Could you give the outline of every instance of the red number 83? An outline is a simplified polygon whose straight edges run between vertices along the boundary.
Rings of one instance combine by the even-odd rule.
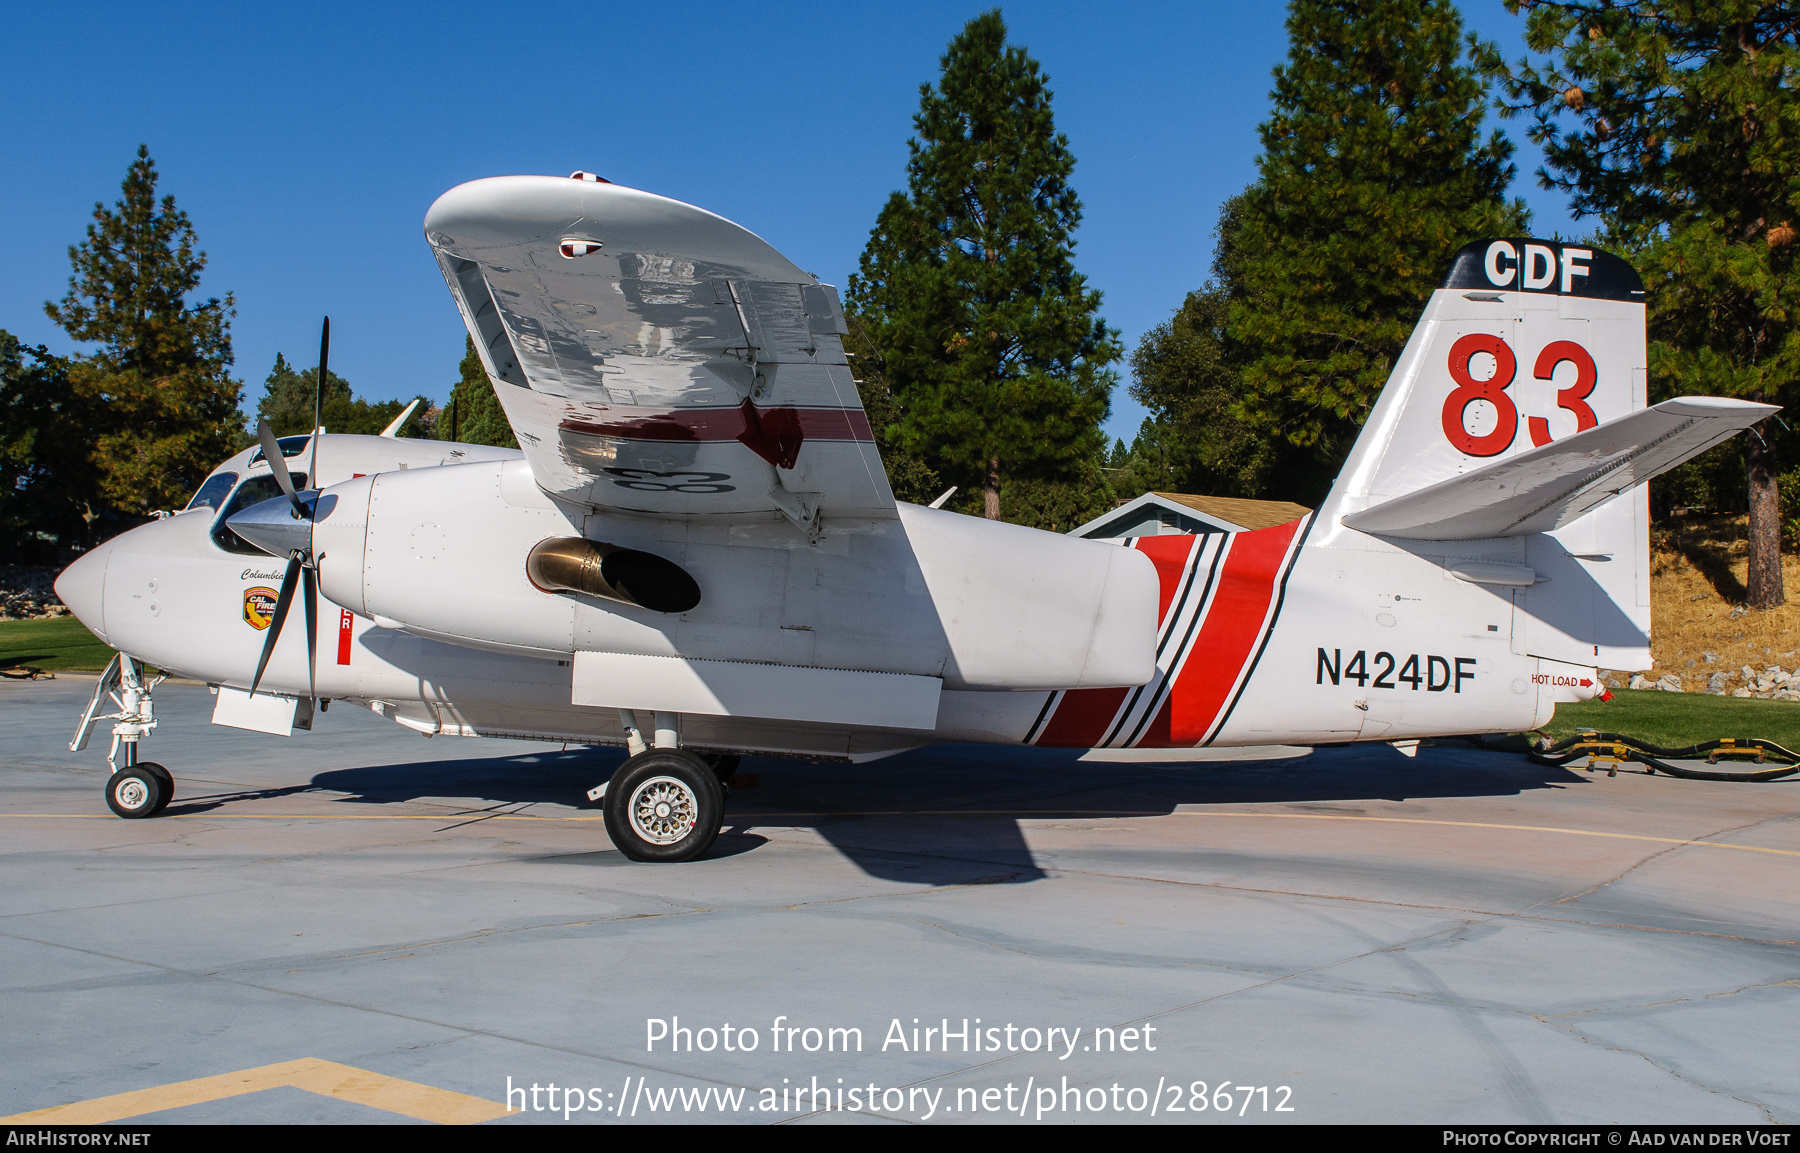
[[[1500,337],[1489,334],[1468,334],[1456,340],[1449,353],[1448,370],[1457,387],[1446,397],[1441,414],[1442,427],[1449,442],[1464,454],[1483,457],[1498,455],[1511,445],[1518,429],[1518,411],[1506,391],[1516,375],[1517,361],[1511,349]],[[1577,366],[1576,384],[1557,391],[1557,406],[1576,414],[1578,432],[1595,426],[1598,419],[1586,401],[1597,383],[1597,368],[1590,354],[1580,345],[1563,339],[1545,346],[1533,365],[1533,378],[1551,381],[1556,367],[1566,361]],[[1466,407],[1477,400],[1486,400],[1498,410],[1494,430],[1479,436],[1469,433],[1464,422]],[[1469,374],[1469,364],[1474,354],[1485,352],[1496,360],[1496,370],[1488,380],[1478,382]],[[1528,417],[1529,434],[1535,447],[1547,444],[1552,440],[1545,417]]]

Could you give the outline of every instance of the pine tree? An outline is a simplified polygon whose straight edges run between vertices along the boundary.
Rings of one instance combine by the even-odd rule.
[[[1454,251],[1475,238],[1524,232],[1525,208],[1503,198],[1512,175],[1511,144],[1497,132],[1481,138],[1486,88],[1480,74],[1462,57],[1460,16],[1450,0],[1292,0],[1287,23],[1291,43],[1287,62],[1274,71],[1273,111],[1261,127],[1260,178],[1241,201],[1242,293],[1230,306],[1229,335],[1241,345],[1245,394],[1238,411],[1259,434],[1310,450],[1318,464],[1312,491],[1280,493],[1310,503],[1323,493],[1317,479],[1336,472]]]
[[[878,352],[869,336],[868,328],[854,313],[847,314],[848,332],[843,342],[852,367],[861,401],[874,433],[876,446],[895,498],[912,503],[929,503],[943,493],[945,487],[938,473],[895,435],[904,414],[893,394]]]
[[[313,425],[318,368],[295,371],[280,352],[265,382],[265,393],[258,406],[258,417],[268,422],[277,436],[306,435]],[[319,405],[320,424],[331,433],[378,435],[405,407],[407,402],[396,400],[381,402],[355,397],[348,382],[336,372],[328,370],[328,385]],[[420,427],[420,413],[416,410],[399,435]]]
[[[206,473],[238,448],[240,387],[227,373],[233,359],[228,325],[234,309],[231,295],[189,304],[206,263],[187,215],[177,208],[173,196],[156,197],[157,170],[143,145],[122,184],[123,197],[110,209],[97,203],[84,242],[69,249],[73,273],[61,304],[46,303],[45,312],[74,340],[99,345],[92,354],[69,358],[68,376],[75,400],[87,407],[100,494],[127,515],[183,506]]]
[[[452,387],[450,399],[436,420],[432,434],[437,439],[465,443],[517,448],[517,441],[471,339],[465,336],[465,354],[460,363],[460,378]]]
[[[866,325],[901,413],[890,433],[948,482],[982,491],[984,516],[1000,519],[1002,479],[1079,482],[1105,449],[1099,424],[1106,416],[1120,342],[1097,314],[1101,298],[1072,267],[1073,232],[1080,220],[1080,202],[1068,182],[1075,162],[1065,137],[1055,132],[1046,77],[1022,48],[1007,46],[1004,20],[997,9],[970,20],[941,59],[939,86],[922,85],[905,193],[895,192],[882,210],[849,288],[849,303]]]
[[[1123,497],[1133,498],[1145,491],[1171,491],[1235,497],[1261,497],[1283,455],[1281,444],[1252,434],[1235,412],[1243,390],[1237,348],[1229,339],[1228,324],[1232,302],[1243,299],[1240,195],[1223,203],[1216,228],[1212,279],[1189,294],[1175,315],[1145,333],[1130,359],[1133,378],[1131,396],[1151,411],[1129,452],[1130,466],[1111,478]]]
[[[1800,372],[1800,281],[1795,268],[1800,210],[1800,101],[1793,86],[1800,63],[1800,13],[1792,4],[1734,0],[1669,0],[1655,4],[1543,2],[1534,6],[1508,0],[1511,11],[1530,6],[1526,45],[1546,59],[1507,65],[1494,45],[1484,45],[1483,64],[1502,81],[1509,101],[1502,114],[1532,113],[1532,138],[1544,146],[1547,163],[1539,182],[1569,193],[1577,215],[1598,216],[1625,245],[1637,248],[1636,261],[1645,278],[1650,316],[1652,391],[1661,394],[1718,393],[1774,403],[1791,402]],[[1779,550],[1782,524],[1775,428],[1767,420],[1743,438],[1749,512],[1748,603],[1773,608],[1784,600]]]

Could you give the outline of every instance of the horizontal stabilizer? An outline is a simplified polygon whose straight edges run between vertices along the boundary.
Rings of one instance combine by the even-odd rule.
[[[1687,461],[1778,410],[1777,406],[1719,397],[1686,397],[1663,402],[1341,518],[1346,527],[1368,533],[1415,540],[1466,540],[1525,535],[1559,529],[1625,491]]]

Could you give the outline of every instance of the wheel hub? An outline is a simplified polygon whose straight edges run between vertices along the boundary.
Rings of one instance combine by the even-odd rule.
[[[632,829],[646,841],[660,845],[672,844],[686,837],[696,825],[700,802],[687,784],[671,776],[657,776],[641,784],[631,798],[627,808]]]
[[[129,779],[116,788],[115,795],[121,806],[130,809],[136,809],[141,807],[148,801],[148,792],[143,783],[135,779]]]

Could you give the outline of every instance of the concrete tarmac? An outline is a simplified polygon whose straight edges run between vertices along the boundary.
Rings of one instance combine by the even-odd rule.
[[[1726,784],[1546,768],[1509,754],[1433,747],[1410,759],[1386,746],[1208,751],[1179,757],[947,745],[857,767],[746,759],[759,784],[732,793],[725,832],[708,859],[684,865],[635,865],[613,850],[585,790],[609,775],[619,753],[502,741],[423,737],[342,703],[289,740],[213,727],[205,688],[170,684],[156,690],[161,726],[144,751],[176,776],[176,800],[160,818],[121,821],[103,803],[105,725],[83,755],[65,751],[91,681],[0,682],[0,1110],[15,1121],[127,1118],[142,1122],[366,1122],[495,1118],[489,1124],[1094,1122],[1763,1123],[1800,1121],[1800,781]]]

